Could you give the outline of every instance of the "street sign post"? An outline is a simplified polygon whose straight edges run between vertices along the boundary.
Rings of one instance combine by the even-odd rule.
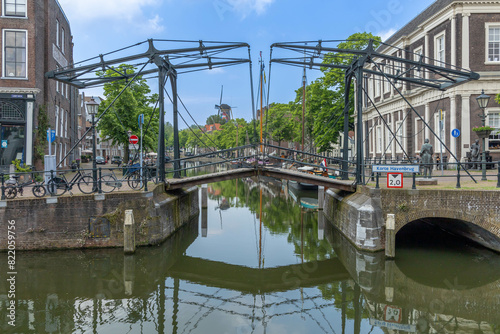
[[[403,173],[387,173],[387,188],[403,188]]]
[[[460,130],[456,128],[454,129],[453,129],[451,133],[454,138],[456,138],[460,137],[461,132],[460,131]],[[458,154],[458,140],[455,141],[456,145],[456,151]]]

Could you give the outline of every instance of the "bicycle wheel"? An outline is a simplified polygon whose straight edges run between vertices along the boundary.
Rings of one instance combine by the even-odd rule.
[[[106,175],[102,175],[100,179],[101,183],[101,188],[102,192],[107,193],[109,193],[115,190],[117,181],[116,177],[110,174]]]
[[[34,187],[33,185],[32,191],[35,197],[41,197],[45,196],[46,192],[44,185],[35,185]]]
[[[55,177],[48,182],[47,187],[47,188],[49,192],[52,196],[60,196],[64,194],[67,190],[68,186],[67,182],[63,179],[58,177]]]
[[[96,190],[97,188],[97,184],[94,185],[94,180],[91,176],[88,175],[84,176],[78,181],[78,187],[81,192],[85,194],[91,194],[93,191],[94,193],[94,186]]]
[[[11,185],[9,185],[5,187],[5,191],[4,191],[6,199],[11,199],[15,198],[17,194],[17,190],[15,186]]]
[[[139,173],[133,173],[129,175],[127,179],[128,179],[128,183],[129,187],[135,190],[143,188],[142,187],[142,180]]]

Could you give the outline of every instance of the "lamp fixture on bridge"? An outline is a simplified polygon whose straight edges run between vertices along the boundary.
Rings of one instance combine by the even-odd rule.
[[[490,98],[490,96],[485,94],[483,88],[481,95],[479,95],[476,99],[480,108],[482,109],[482,113],[478,115],[480,118],[482,123],[482,127],[485,127],[485,121],[487,116],[485,113],[485,109],[487,108]],[[483,149],[482,156],[482,162],[481,166],[482,170],[482,181],[486,181],[487,180],[486,175],[486,155],[485,138],[483,135],[482,140],[482,145]]]
[[[96,191],[97,183],[97,174],[96,153],[96,141],[95,120],[95,115],[97,114],[99,105],[92,97],[91,99],[87,104],[87,113],[91,115],[92,119],[92,134],[93,132],[92,151],[93,156],[92,161],[93,175],[94,185],[93,190]]]

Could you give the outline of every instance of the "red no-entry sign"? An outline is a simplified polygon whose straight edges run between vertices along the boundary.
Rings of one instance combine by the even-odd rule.
[[[130,145],[131,144],[137,144],[139,141],[139,139],[137,135],[131,135],[129,138]]]

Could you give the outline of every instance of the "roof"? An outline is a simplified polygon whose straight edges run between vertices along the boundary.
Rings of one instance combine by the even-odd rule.
[[[417,30],[420,25],[427,20],[440,11],[445,8],[449,5],[454,2],[462,2],[465,0],[437,0],[429,6],[408,23],[390,37],[385,41],[382,41],[386,44],[392,45],[396,43],[401,37],[406,36]],[[379,51],[383,51],[388,46],[382,45],[379,47]]]

